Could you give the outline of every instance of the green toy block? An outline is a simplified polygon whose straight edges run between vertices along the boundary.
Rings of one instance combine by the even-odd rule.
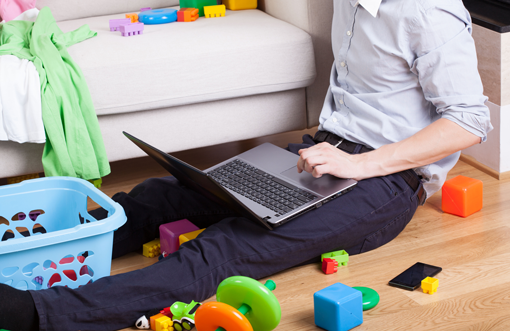
[[[214,6],[218,4],[216,0],[179,0],[180,6],[180,8],[197,8],[199,11],[199,16],[202,17],[204,16],[204,11],[203,7],[206,6]]]
[[[98,189],[100,189],[102,184],[102,178],[98,178],[100,179],[90,180],[88,181],[90,182]]]
[[[338,250],[340,251],[336,251],[322,254],[321,257],[321,263],[324,258],[330,258],[336,260],[338,263],[338,265],[347,266],[349,258],[349,254],[344,250]]]

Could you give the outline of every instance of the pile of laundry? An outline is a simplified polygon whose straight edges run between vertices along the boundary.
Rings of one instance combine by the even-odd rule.
[[[42,159],[45,176],[68,176],[86,179],[98,179],[110,173],[110,168],[89,90],[80,69],[70,56],[66,48],[97,35],[86,25],[64,34],[57,25],[49,8],[35,9],[35,0],[0,0],[0,15],[4,20],[0,25],[0,140],[9,140],[21,143],[45,143]]]

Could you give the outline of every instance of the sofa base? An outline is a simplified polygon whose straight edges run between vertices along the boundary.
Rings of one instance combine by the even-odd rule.
[[[293,90],[182,106],[139,112],[99,116],[98,118],[109,162],[144,156],[147,155],[122,135],[123,130],[166,152],[173,152],[263,136],[306,128],[306,103],[305,88]],[[1,141],[0,146],[0,158],[2,166],[0,170],[0,178],[16,176],[43,171],[41,160],[43,144],[21,144]]]

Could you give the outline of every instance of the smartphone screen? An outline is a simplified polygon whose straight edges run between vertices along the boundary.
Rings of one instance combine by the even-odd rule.
[[[442,268],[418,262],[397,276],[389,282],[389,285],[413,291],[421,285],[421,281],[427,277],[432,277],[439,273],[442,269]]]

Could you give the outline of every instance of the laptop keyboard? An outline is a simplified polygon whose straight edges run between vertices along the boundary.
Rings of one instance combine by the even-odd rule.
[[[276,212],[278,216],[286,214],[315,199],[316,196],[280,179],[269,174],[240,160],[236,159],[208,173],[218,182],[225,187],[250,199]]]

